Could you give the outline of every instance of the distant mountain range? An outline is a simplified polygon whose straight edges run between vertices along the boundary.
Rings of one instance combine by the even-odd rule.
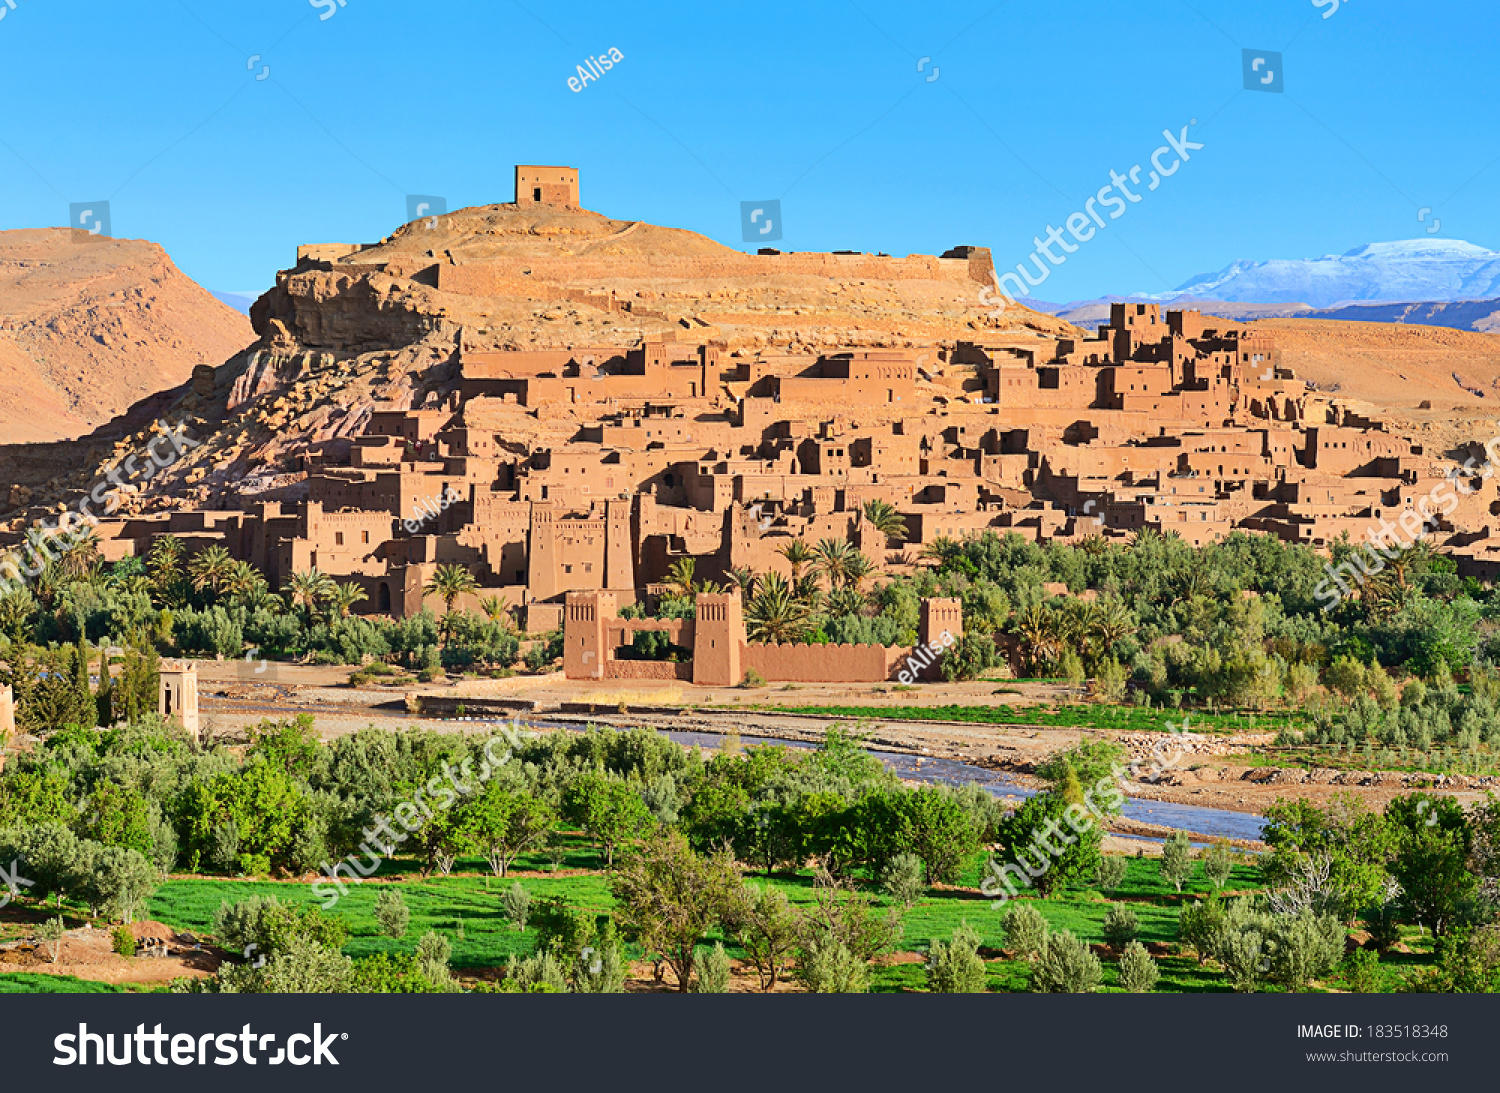
[[[1460,240],[1419,239],[1362,245],[1346,253],[1314,259],[1275,259],[1267,261],[1238,261],[1214,273],[1194,277],[1170,293],[1134,295],[1058,304],[1027,300],[1022,302],[1081,326],[1094,327],[1108,315],[1108,303],[1129,300],[1195,307],[1227,318],[1246,319],[1290,316],[1447,326],[1478,331],[1500,331],[1500,253]]]

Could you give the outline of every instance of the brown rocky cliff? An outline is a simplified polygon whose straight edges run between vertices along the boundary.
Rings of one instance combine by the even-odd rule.
[[[106,422],[153,393],[185,383],[197,365],[218,365],[254,339],[250,323],[179,271],[159,245],[147,241],[103,238],[77,243],[68,228],[0,232],[0,393],[0,437],[11,443],[77,437]]]

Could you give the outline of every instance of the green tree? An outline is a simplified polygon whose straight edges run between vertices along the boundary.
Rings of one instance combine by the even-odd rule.
[[[496,877],[505,877],[510,866],[521,853],[543,842],[555,826],[558,818],[556,810],[545,800],[532,794],[509,788],[498,778],[490,778],[478,793],[467,797],[456,810],[458,827],[468,844],[482,854]]]
[[[1221,890],[1230,878],[1233,868],[1233,856],[1228,841],[1221,838],[1214,841],[1202,856],[1205,872],[1215,889]]]
[[[634,929],[643,948],[662,955],[675,974],[680,992],[687,992],[692,981],[698,941],[733,912],[741,896],[742,883],[731,856],[721,851],[709,856],[697,855],[680,832],[663,832],[649,838],[626,857],[610,882],[610,889],[617,902],[623,922]]]
[[[1396,850],[1397,832],[1384,815],[1372,813],[1362,799],[1352,794],[1337,794],[1323,806],[1304,800],[1280,800],[1267,807],[1263,839],[1272,849],[1263,866],[1268,884],[1280,888],[1293,880],[1309,857],[1325,858],[1330,862],[1328,884],[1339,906],[1347,915],[1382,899],[1388,862]]]
[[[640,795],[630,785],[601,773],[588,773],[574,780],[564,798],[563,812],[566,817],[579,825],[594,841],[604,855],[607,868],[613,866],[615,851],[620,845],[644,833],[652,825],[652,816]]]
[[[1411,918],[1441,936],[1456,928],[1470,911],[1479,892],[1479,878],[1469,866],[1473,830],[1461,806],[1452,797],[1415,794],[1391,800],[1384,815],[1397,831],[1396,853],[1388,869],[1403,891],[1402,902]]]
[[[898,820],[897,842],[903,849],[921,859],[928,884],[955,883],[963,869],[971,863],[979,848],[979,835],[973,816],[956,796],[945,789],[933,786],[922,786],[895,795],[895,804]]]
[[[803,928],[801,915],[795,910],[784,892],[769,887],[746,886],[746,891],[735,903],[729,915],[729,925],[736,935],[747,958],[756,970],[761,990],[770,992],[793,960]]]
[[[1000,858],[993,861],[981,888],[987,895],[997,895],[1002,887],[1012,896],[1016,882],[1024,884],[1028,878],[1039,894],[1046,896],[1067,884],[1085,883],[1097,874],[1102,834],[1095,823],[1069,824],[1069,808],[1079,808],[1071,817],[1076,820],[1087,815],[1081,806],[1071,805],[1058,793],[1041,793],[1029,799],[998,825],[998,842],[1003,850]]]

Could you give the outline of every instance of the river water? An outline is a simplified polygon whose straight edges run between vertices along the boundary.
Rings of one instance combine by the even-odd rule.
[[[1249,813],[1130,798],[1121,811],[1126,818],[1218,837],[1259,840],[1264,824],[1263,818]],[[974,783],[998,797],[1028,798],[1038,792],[1018,785],[1008,774],[978,767],[956,760],[912,755],[875,749],[865,749],[905,779],[954,786]],[[707,732],[662,731],[665,736],[685,746],[699,745],[707,749],[719,749],[726,737],[722,734]],[[775,738],[747,737],[745,743],[812,749],[816,744]],[[531,728],[579,730],[577,725],[523,717],[518,724]],[[257,712],[306,713],[305,707],[253,705]],[[460,719],[476,728],[508,724],[505,720],[475,717]],[[409,719],[410,715],[393,711],[378,711],[387,717]]]
[[[1234,811],[1131,798],[1121,810],[1125,818],[1229,839],[1259,839],[1264,825],[1263,817]],[[978,767],[956,760],[912,755],[875,749],[865,749],[904,779],[953,786],[975,783],[997,797],[1028,798],[1038,791],[1020,786],[1006,773]],[[716,733],[665,731],[664,735],[686,746],[699,745],[709,750],[721,747],[724,736]],[[817,745],[804,742],[756,737],[744,739],[746,744],[769,744],[808,749]]]

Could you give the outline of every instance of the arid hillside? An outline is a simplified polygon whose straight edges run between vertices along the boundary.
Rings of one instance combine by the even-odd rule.
[[[1283,353],[1283,363],[1324,392],[1333,392],[1343,401],[1368,404],[1380,416],[1427,434],[1438,450],[1450,449],[1470,440],[1496,436],[1496,419],[1500,417],[1500,335],[1429,326],[1299,318],[1262,320],[1251,324],[1254,329],[1271,331]]]
[[[100,238],[78,244],[66,228],[0,232],[0,394],[0,434],[9,442],[42,441],[80,436],[120,414],[144,397],[187,381],[197,364],[219,364],[254,339],[249,322],[180,272],[160,247],[147,241]]]
[[[583,209],[509,204],[464,209],[442,218],[412,222],[375,245],[307,245],[251,311],[257,340],[225,342],[212,383],[191,381],[191,364],[145,387],[160,394],[125,421],[95,433],[87,445],[0,456],[0,467],[24,487],[51,486],[21,503],[50,502],[95,480],[109,460],[139,449],[157,415],[186,416],[203,446],[149,482],[128,507],[146,510],[295,494],[300,456],[359,434],[374,408],[403,409],[436,404],[456,388],[459,345],[473,349],[627,345],[649,340],[717,340],[733,354],[773,346],[797,353],[838,346],[923,347],[957,336],[1002,336],[1028,342],[1081,333],[1061,320],[991,298],[989,251],[963,247],[950,257],[863,255],[747,255],[691,232],[610,218]],[[513,438],[572,435],[576,424],[521,415],[507,426]],[[215,301],[208,302],[235,324],[244,320]]]

